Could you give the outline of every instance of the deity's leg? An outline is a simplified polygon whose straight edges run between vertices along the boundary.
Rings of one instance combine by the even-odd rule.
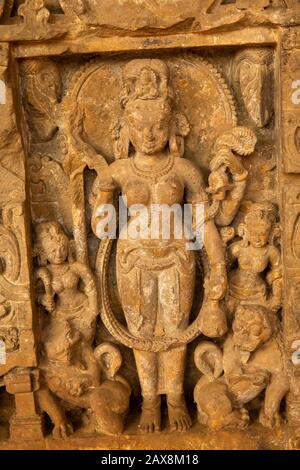
[[[134,353],[139,378],[141,386],[143,399],[142,412],[140,423],[141,431],[149,433],[159,431],[161,427],[161,400],[158,391],[158,353],[155,353],[135,350]]]
[[[175,430],[184,431],[191,427],[191,420],[187,408],[184,396],[183,386],[185,366],[186,350],[186,345],[160,354],[160,363],[162,364],[165,388],[165,392],[167,395],[167,399],[169,419],[170,427],[172,431],[177,431]]]
[[[121,270],[117,270],[117,280],[119,295],[129,331],[138,338],[146,338],[153,335],[157,314],[157,283],[156,274],[149,271],[139,269],[134,267],[128,272],[123,273]]]
[[[126,319],[129,331],[137,337],[146,338],[154,334],[154,330],[157,316],[157,279],[156,274],[136,268],[134,268],[128,273],[122,273],[120,269],[117,274],[119,294]],[[134,351],[135,359],[143,397],[142,415],[140,422],[140,427],[143,432],[152,432],[159,431],[161,426],[161,419],[160,398],[158,392],[158,364],[157,353],[141,351]]]
[[[175,267],[160,273],[158,282],[159,298],[159,319],[158,323],[165,334],[169,336],[178,336],[188,325],[193,299],[195,280],[195,272],[192,268],[184,272]],[[170,426],[171,430],[179,430],[183,431],[187,429],[191,426],[191,420],[186,406],[183,389],[184,374],[186,354],[186,346],[182,346],[159,354],[159,390],[163,393],[167,393],[167,400]]]

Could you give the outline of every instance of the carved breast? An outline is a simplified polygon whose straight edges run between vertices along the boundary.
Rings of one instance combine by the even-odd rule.
[[[124,195],[127,199],[127,206],[129,207],[135,204],[141,204],[146,206],[149,204],[150,200],[150,189],[147,184],[141,181],[133,181],[135,182],[130,182],[126,184],[123,191],[123,197]]]
[[[153,203],[158,204],[165,204],[172,205],[177,203],[181,203],[183,200],[184,192],[184,188],[182,184],[179,179],[175,176],[171,176],[164,178],[157,183],[153,188],[152,193],[152,197]]]
[[[78,277],[70,268],[68,271],[61,276],[56,278],[52,283],[53,290],[58,294],[62,293],[65,289],[74,289],[77,285],[78,281]]]
[[[264,271],[267,267],[269,261],[267,256],[265,255],[254,257],[252,252],[250,252],[246,249],[240,252],[239,259],[239,264],[240,268],[246,271],[250,271],[254,273],[260,273]]]

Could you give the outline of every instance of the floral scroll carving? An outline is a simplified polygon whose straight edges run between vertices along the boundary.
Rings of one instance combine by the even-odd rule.
[[[273,107],[273,50],[266,48],[247,48],[237,53],[234,66],[234,79],[236,84],[237,92],[240,94],[252,123],[259,128],[265,127],[269,122],[274,112]]]

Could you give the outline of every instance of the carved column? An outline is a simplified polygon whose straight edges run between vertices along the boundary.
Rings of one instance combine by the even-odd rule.
[[[10,394],[15,394],[15,400],[16,410],[10,422],[10,435],[11,439],[20,440],[26,440],[31,441],[43,438],[42,423],[42,418],[37,412],[34,392],[39,388],[38,377],[38,370],[32,371],[29,369],[18,368],[8,373],[5,379],[6,389]]]
[[[10,55],[10,49],[8,44],[2,43],[0,47],[0,82],[1,86],[0,107],[1,122],[0,137],[0,263],[0,338],[5,344],[5,354],[1,357],[0,376],[8,374],[5,379],[7,391],[15,395],[16,412],[10,424],[12,436],[17,439],[35,439],[42,436],[41,418],[35,412],[33,378],[30,368],[36,367],[35,335],[36,327],[34,323],[30,284],[30,269],[31,255],[28,225],[29,221],[27,205],[25,165],[25,158],[16,116],[20,114],[15,109],[16,98],[15,94],[16,86],[11,85],[14,78],[14,65]]]
[[[282,196],[283,242],[284,289],[285,293],[284,310],[284,321],[288,367],[290,368],[291,390],[287,400],[287,412],[289,424],[294,425],[300,425],[300,366],[298,358],[300,341],[300,305],[299,301],[300,283],[300,173],[300,66],[300,51],[299,28],[285,30],[283,36],[281,59],[282,114],[281,120],[282,158],[282,175],[280,179],[282,183]]]

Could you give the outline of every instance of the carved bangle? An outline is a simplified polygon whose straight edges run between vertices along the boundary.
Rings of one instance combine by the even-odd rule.
[[[226,263],[224,262],[218,262],[220,263],[211,264],[211,269],[226,268]]]
[[[87,294],[91,293],[94,289],[95,291],[95,287],[94,283],[90,283],[86,285],[85,290]]]
[[[237,182],[242,182],[246,180],[248,176],[248,174],[249,174],[247,170],[245,170],[242,174],[238,175],[237,174],[233,175],[233,180]]]

